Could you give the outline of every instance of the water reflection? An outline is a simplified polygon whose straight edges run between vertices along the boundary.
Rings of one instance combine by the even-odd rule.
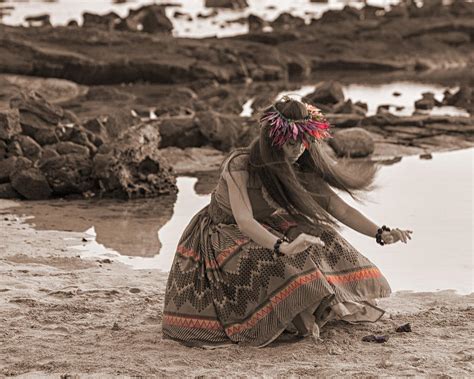
[[[414,156],[405,157],[399,162],[382,168],[376,180],[378,189],[367,195],[368,201],[364,204],[357,203],[343,193],[337,191],[345,201],[375,222],[414,231],[413,239],[406,244],[400,243],[382,246],[377,245],[374,240],[345,226],[341,231],[346,240],[376,264],[387,277],[394,291],[403,290],[430,291],[442,289],[454,289],[461,293],[473,292],[473,243],[472,236],[473,224],[474,148],[456,151],[433,153],[431,159]],[[40,229],[87,231],[87,241],[76,247],[83,257],[109,257],[138,269],[155,268],[168,271],[173,259],[178,240],[192,216],[209,203],[210,198],[209,191],[215,187],[216,173],[199,175],[199,179],[192,177],[178,177],[179,192],[176,201],[164,198],[126,202],[103,200],[93,202],[73,201],[26,202],[11,211],[34,216],[29,220]]]
[[[108,249],[116,251],[123,255],[151,257],[159,253],[162,245],[157,232],[171,219],[176,196],[168,196],[155,199],[150,199],[126,201],[112,200],[56,200],[32,202],[24,202],[17,208],[13,212],[30,216],[30,221],[39,229],[82,232],[93,229],[96,236],[95,241]]]
[[[435,84],[429,84],[401,81],[375,85],[371,84],[354,84],[343,86],[344,95],[346,99],[350,99],[354,102],[361,101],[368,104],[368,116],[373,115],[377,112],[377,108],[381,105],[388,105],[391,113],[400,116],[407,116],[412,115],[415,110],[414,104],[416,100],[422,99],[422,92],[432,92],[437,100],[442,101],[443,97],[443,92],[448,88],[452,93],[457,91],[459,87],[446,87]],[[450,106],[434,107],[431,111],[425,111],[426,114],[438,115],[469,116],[468,112],[461,108]],[[287,95],[305,96],[313,92],[315,87],[314,85],[304,85],[298,89],[290,91],[284,91],[278,94],[277,98]]]

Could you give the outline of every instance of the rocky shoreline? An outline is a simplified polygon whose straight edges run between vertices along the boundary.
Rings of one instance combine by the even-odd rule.
[[[431,152],[474,147],[473,90],[473,4],[457,0],[449,5],[427,1],[420,9],[409,2],[403,2],[387,11],[366,7],[359,10],[345,6],[341,11],[330,11],[308,24],[298,17],[283,14],[271,23],[248,16],[249,33],[227,38],[176,38],[171,35],[172,25],[160,5],[146,6],[130,12],[128,17],[84,14],[84,24],[52,27],[46,21],[29,28],[0,25],[0,198],[37,199],[70,196],[152,197],[176,192],[175,176],[215,170],[226,153],[233,148],[248,145],[257,135],[258,111],[283,91],[305,83],[315,84],[315,90],[303,99],[322,108],[333,127],[334,135],[324,146],[333,157],[376,160],[386,164],[394,163],[406,154],[429,158]],[[412,116],[396,116],[390,112],[390,105],[381,104],[375,115],[368,115],[367,104],[346,99],[341,87],[351,75],[361,82],[398,78],[438,78],[445,84],[460,86],[455,93],[446,92],[441,102],[431,93],[424,93],[414,104],[416,110]],[[427,114],[430,109],[446,104],[463,110],[471,116],[438,116]],[[250,101],[251,115],[242,116],[242,109]]]

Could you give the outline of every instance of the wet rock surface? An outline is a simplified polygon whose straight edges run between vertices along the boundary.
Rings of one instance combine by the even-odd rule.
[[[72,123],[75,116],[61,107],[51,103],[36,92],[32,91],[10,99],[11,108],[1,112],[0,138],[3,148],[0,160],[0,181],[2,188],[0,195],[9,198],[22,198],[34,200],[46,199],[52,196],[64,196],[76,194],[88,197],[98,194],[106,196],[125,197],[129,198],[134,197],[157,196],[176,192],[175,177],[168,163],[158,150],[160,140],[159,129],[152,124],[141,123],[136,119],[124,117],[120,118],[120,114],[104,119],[88,120],[85,125]],[[124,120],[129,120],[124,129],[116,126]]]
[[[174,38],[162,6],[151,5],[132,10],[128,16],[83,14],[83,26],[19,28],[0,25],[0,183],[5,197],[28,197],[12,186],[12,174],[32,169],[38,170],[46,180],[52,196],[82,195],[87,197],[96,195],[132,197],[157,196],[175,191],[173,167],[179,171],[207,171],[216,165],[216,159],[233,148],[248,145],[258,134],[258,114],[282,91],[297,88],[306,83],[315,84],[315,90],[303,99],[323,109],[332,125],[335,137],[325,146],[333,155],[375,160],[399,158],[404,155],[474,146],[473,117],[432,116],[422,113],[440,106],[461,107],[472,115],[472,19],[472,4],[457,1],[446,7],[437,2],[418,8],[404,2],[389,11],[369,6],[358,10],[346,6],[342,10],[326,12],[322,18],[307,24],[302,19],[285,12],[270,22],[251,15],[243,20],[251,25],[249,34],[225,38]],[[345,97],[343,89],[352,76],[362,82],[378,77],[386,81],[404,78],[439,78],[446,85],[461,84],[457,91],[446,91],[442,102],[431,93],[425,93],[415,102],[416,114],[402,117],[391,114],[392,104],[380,104],[376,114],[368,116],[368,105]],[[245,7],[245,2],[223,1],[208,5],[216,15],[220,7]],[[462,67],[456,77],[432,69],[447,65]],[[46,78],[6,74],[2,73],[37,74]],[[39,184],[39,176],[29,175]]]
[[[104,16],[84,14],[84,27],[53,27],[21,28],[0,26],[0,55],[2,59],[1,72],[63,78],[86,84],[105,84],[144,81],[159,83],[181,83],[204,79],[216,80],[220,83],[281,80],[296,77],[304,78],[313,73],[334,69],[388,71],[424,70],[437,68],[472,65],[472,56],[473,4],[457,1],[450,5],[435,3],[418,8],[410,3],[394,6],[389,12],[360,10],[346,6],[341,10],[326,11],[322,17],[306,25],[301,18],[284,13],[271,22],[273,32],[261,32],[264,23],[253,18],[247,21],[252,24],[251,33],[228,38],[211,38],[197,39],[173,38],[170,34],[172,26],[161,5],[150,5],[133,10],[123,19],[112,13]],[[239,8],[246,6],[245,1],[210,1],[209,6]]]

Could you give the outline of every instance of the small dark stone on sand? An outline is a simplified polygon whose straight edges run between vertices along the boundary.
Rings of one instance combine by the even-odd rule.
[[[114,322],[112,329],[112,330],[116,331],[121,329],[120,328],[116,322]]]
[[[141,290],[137,288],[131,288],[130,287],[129,292],[133,293],[137,293],[141,292]]]
[[[397,326],[396,332],[410,332],[412,331],[410,323],[407,323],[402,325],[398,327]]]
[[[110,259],[106,258],[105,259],[97,260],[97,262],[102,263],[106,263],[111,264],[112,262]]]
[[[362,341],[366,342],[370,342],[383,343],[388,341],[389,337],[390,336],[384,335],[367,335],[362,338]]]

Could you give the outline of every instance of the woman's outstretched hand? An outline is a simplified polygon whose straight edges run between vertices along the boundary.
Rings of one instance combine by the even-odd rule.
[[[310,246],[314,244],[316,245],[325,246],[324,242],[320,238],[304,233],[300,233],[291,243],[285,243],[280,246],[280,250],[283,254],[288,255],[296,254],[305,250]]]
[[[396,243],[394,242],[401,241],[407,243],[408,239],[412,239],[411,238],[410,234],[414,232],[410,230],[402,230],[398,228],[394,228],[389,231],[383,231],[382,234],[382,240],[387,244]]]

